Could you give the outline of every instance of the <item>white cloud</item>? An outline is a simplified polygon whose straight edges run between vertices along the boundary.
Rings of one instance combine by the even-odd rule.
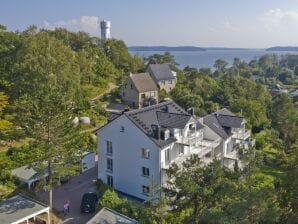
[[[223,30],[228,31],[236,31],[237,30],[235,26],[232,25],[230,21],[226,20],[222,22],[221,25],[223,29]]]
[[[57,21],[52,23],[48,21],[44,21],[44,22],[43,26],[47,29],[54,29],[57,27],[67,28],[68,29],[74,31],[84,31],[89,33],[93,35],[98,34],[99,28],[99,18],[95,16],[81,16],[81,17],[77,19],[63,20]]]
[[[298,23],[298,12],[294,11],[292,11],[282,10],[278,8],[276,9],[271,9],[263,14],[260,19],[261,19],[262,22],[266,29],[270,30],[281,29],[287,29],[289,30],[295,28],[296,30]]]

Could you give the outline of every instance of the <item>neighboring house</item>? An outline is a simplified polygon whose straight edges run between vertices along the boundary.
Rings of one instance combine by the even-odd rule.
[[[49,206],[20,194],[11,197],[6,199],[0,202],[0,224],[10,224],[39,223],[50,223],[50,210]]]
[[[175,86],[177,81],[176,74],[176,72],[172,71],[171,70],[168,64],[150,64],[147,70],[155,82],[159,87],[161,89],[163,89],[167,92],[171,91]]]
[[[43,173],[38,173],[34,168],[32,165],[25,165],[23,166],[12,170],[12,175],[18,178],[21,182],[27,184],[28,186],[29,191],[36,181],[37,181],[43,178],[47,178],[48,174],[47,168]]]
[[[148,199],[148,195],[156,189],[166,185],[168,179],[166,173],[166,169],[173,163],[180,165],[193,154],[197,154],[202,159],[203,163],[208,163],[215,158],[220,159],[222,157],[220,148],[222,140],[211,128],[203,126],[201,122],[194,116],[188,113],[173,101],[168,101],[151,106],[131,111],[125,112],[101,128],[97,131],[99,163],[98,168],[98,178],[112,187],[121,192],[144,200]],[[161,195],[154,195],[158,197]]]
[[[141,73],[133,74],[131,73],[128,78],[123,85],[120,90],[120,94],[124,103],[134,108],[140,108],[158,103],[158,88],[157,86],[149,74],[150,73]]]
[[[286,93],[287,95],[288,91],[288,90],[283,87],[279,84],[275,84],[271,86],[270,85],[269,90],[270,94],[274,97],[282,93]]]
[[[217,137],[221,138],[222,142],[222,147],[221,145],[222,153],[222,161],[224,165],[232,169],[236,160],[240,163],[238,153],[237,155],[236,145],[244,148],[248,148],[250,144],[254,144],[254,142],[250,140],[251,132],[248,130],[246,130],[246,120],[242,117],[237,116],[230,111],[225,108],[204,117],[203,122],[204,126],[212,130],[214,134],[215,132]],[[237,165],[242,166],[242,164]]]
[[[85,224],[138,224],[138,222],[137,221],[126,216],[111,209],[104,207],[90,220]]]
[[[84,172],[91,169],[95,167],[96,163],[95,160],[95,156],[96,156],[95,152],[85,152],[82,154],[81,161],[81,172]]]

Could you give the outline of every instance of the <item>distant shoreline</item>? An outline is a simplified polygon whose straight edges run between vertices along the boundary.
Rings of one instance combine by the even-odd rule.
[[[292,51],[292,52],[294,51],[298,51],[298,47],[288,46],[285,47],[279,46],[275,47],[272,47],[265,50],[268,51]]]
[[[149,51],[159,51],[164,52],[169,51],[173,52],[175,51],[179,52],[180,51],[191,52],[210,51],[215,50],[219,51],[224,50],[222,51],[231,50],[236,50],[234,51],[241,50],[255,50],[274,51],[290,51],[288,52],[298,51],[298,47],[290,47],[292,46],[286,47],[279,47],[281,46],[266,48],[239,48],[219,47],[205,47],[187,46],[132,46],[128,47],[129,52],[130,51],[144,51],[142,52]]]
[[[206,48],[191,46],[173,46],[175,47],[167,46],[132,46],[128,47],[129,52],[130,51],[188,51],[193,52],[198,51],[202,51],[221,50],[263,50],[265,49],[243,48],[237,48],[219,47],[206,47]]]

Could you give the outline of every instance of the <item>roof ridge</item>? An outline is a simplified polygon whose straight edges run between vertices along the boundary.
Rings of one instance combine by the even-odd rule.
[[[165,113],[175,115],[176,115],[191,116],[189,117],[193,116],[191,115],[187,113],[188,114],[182,113],[177,113],[162,111],[156,111],[156,113]]]
[[[130,111],[124,112],[125,115],[130,115],[138,113],[143,112],[150,110],[152,110],[165,105],[169,104],[173,102],[172,100],[170,100],[156,104],[141,108]]]

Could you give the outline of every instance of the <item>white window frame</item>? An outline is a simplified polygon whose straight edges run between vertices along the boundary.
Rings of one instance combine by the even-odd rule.
[[[106,144],[106,150],[107,154],[112,155],[113,153],[113,146],[112,141],[108,141],[107,139]]]
[[[149,159],[150,157],[150,150],[145,148],[142,148],[142,158]]]
[[[107,185],[113,188],[114,184],[113,183],[113,176],[109,175],[107,175]]]
[[[113,159],[111,158],[107,158],[107,170],[111,172],[113,172]]]
[[[148,167],[144,167],[143,165],[142,170],[142,176],[149,177],[150,175],[150,169]]]

